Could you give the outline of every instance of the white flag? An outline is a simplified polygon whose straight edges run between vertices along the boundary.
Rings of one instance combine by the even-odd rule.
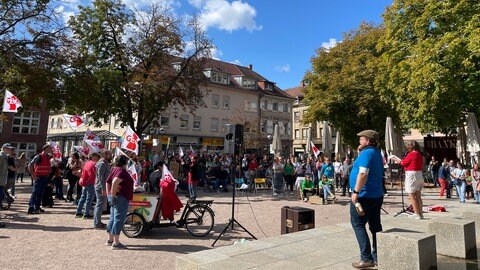
[[[9,91],[7,90],[5,90],[4,100],[3,105],[3,112],[17,112],[19,107],[22,107],[22,104],[18,98]]]
[[[85,124],[83,119],[78,115],[74,115],[64,114],[63,115],[70,127],[74,130],[75,130],[79,127],[84,125]]]
[[[80,154],[86,157],[88,157],[89,152],[89,148],[88,147],[80,146],[73,146],[73,149]]]
[[[195,152],[191,145],[190,146],[190,154],[188,155],[193,156],[195,155]]]
[[[134,181],[134,186],[139,186],[137,170],[136,169],[135,164],[134,162],[130,162],[131,164],[127,167],[127,171],[133,179]]]
[[[85,133],[83,140],[86,141],[86,140],[97,141],[99,142],[100,141],[100,137],[99,137],[92,131],[88,128],[87,127],[87,131]]]
[[[170,172],[165,164],[163,166],[162,172],[162,176],[161,181],[170,180],[175,182],[175,190],[176,190],[179,183],[174,177],[171,172]]]
[[[311,148],[315,156],[316,156],[317,158],[320,153],[320,151],[315,145],[312,141],[310,141],[311,145]]]
[[[179,146],[179,156],[182,157],[184,156],[184,152],[181,146]]]
[[[128,150],[137,154],[138,156],[139,150],[139,145],[138,143],[140,140],[139,136],[132,130],[130,126],[128,126],[122,137],[121,148]]]
[[[83,140],[90,149],[89,153],[97,153],[101,151],[104,147],[104,146],[100,141],[88,140]]]

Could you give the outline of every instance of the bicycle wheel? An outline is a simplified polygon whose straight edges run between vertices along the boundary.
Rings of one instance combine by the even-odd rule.
[[[185,224],[186,228],[191,235],[197,237],[201,237],[205,236],[210,233],[213,228],[214,224],[214,215],[212,210],[208,207],[201,205],[196,205],[191,208],[187,211],[185,218]]]
[[[128,213],[126,217],[124,223],[122,227],[122,231],[127,237],[132,238],[138,237],[141,234],[145,227],[145,221],[142,215],[141,215],[137,213]]]

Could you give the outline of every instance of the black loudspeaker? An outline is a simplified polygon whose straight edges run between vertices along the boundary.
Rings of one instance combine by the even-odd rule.
[[[225,127],[224,149],[224,153],[225,153],[237,155],[241,155],[243,150],[244,139],[243,135],[244,131],[244,126],[240,124],[232,125],[234,124],[226,124]]]
[[[244,126],[240,124],[236,124],[235,126],[234,149],[234,154],[237,155],[243,155],[244,143]]]
[[[235,125],[230,124],[226,124],[225,127],[224,147],[224,153],[230,154],[234,154],[235,148],[234,146],[235,142]]]

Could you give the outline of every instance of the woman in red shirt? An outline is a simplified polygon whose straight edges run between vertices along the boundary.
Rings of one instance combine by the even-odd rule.
[[[417,142],[412,140],[407,143],[407,148],[408,152],[406,156],[403,160],[398,159],[395,161],[403,167],[404,167],[405,173],[405,192],[409,194],[409,198],[414,211],[414,213],[411,217],[418,219],[423,219],[423,214],[422,210],[423,206],[423,202],[421,198],[421,191],[423,187],[424,183],[423,174],[423,168],[424,162],[422,154],[420,152],[420,147]]]
[[[122,227],[128,211],[129,202],[133,197],[133,191],[134,181],[126,169],[128,159],[125,155],[116,156],[115,163],[115,167],[111,170],[109,175],[106,180],[107,197],[111,205],[110,216],[107,228],[107,232],[109,235],[106,245],[110,246],[114,249],[127,249],[126,246],[119,242],[119,238]]]

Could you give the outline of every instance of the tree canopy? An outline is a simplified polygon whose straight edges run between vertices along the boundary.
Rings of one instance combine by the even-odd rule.
[[[414,128],[424,132],[440,131],[448,134],[456,132],[456,128],[463,125],[467,112],[480,113],[480,42],[480,2],[467,0],[446,0],[442,1],[430,0],[394,0],[392,5],[385,10],[383,24],[377,26],[363,23],[355,30],[345,35],[343,41],[330,49],[319,49],[316,56],[312,59],[312,70],[306,73],[305,79],[309,84],[306,90],[306,100],[310,107],[308,114],[308,121],[326,120],[344,134],[345,142],[351,144],[356,142],[356,133],[363,129],[376,129],[382,135],[385,128],[385,120],[387,116],[392,117],[396,125],[403,129]]]
[[[62,92],[57,80],[62,72],[62,66],[65,62],[64,54],[61,53],[66,41],[65,28],[59,21],[55,9],[50,6],[50,1],[18,0],[14,1],[3,1],[0,5],[0,89],[9,89],[17,95],[25,106],[39,106],[41,101],[49,100],[49,107],[53,109],[62,107]]]
[[[385,121],[386,117],[396,113],[389,103],[380,99],[374,83],[379,72],[378,68],[381,52],[376,48],[385,31],[383,27],[370,24],[363,23],[358,29],[345,34],[342,42],[330,49],[321,48],[317,52],[317,56],[312,59],[312,71],[307,73],[305,78],[308,83],[305,92],[305,101],[310,105],[306,121],[326,120],[339,131],[343,134],[344,142],[354,146],[358,141],[356,134],[363,129],[374,129],[381,133],[385,130]]]
[[[138,133],[155,124],[159,113],[169,108],[194,110],[203,104],[202,98],[205,94],[203,72],[204,60],[208,58],[212,45],[201,29],[195,17],[187,22],[177,19],[165,9],[156,4],[151,4],[147,10],[130,10],[118,1],[112,0],[96,0],[91,7],[80,7],[80,13],[70,20],[74,41],[71,52],[72,57],[71,65],[64,79],[67,92],[72,94],[67,98],[67,110],[87,112],[97,121],[105,120],[115,114],[124,124],[128,125]]]

